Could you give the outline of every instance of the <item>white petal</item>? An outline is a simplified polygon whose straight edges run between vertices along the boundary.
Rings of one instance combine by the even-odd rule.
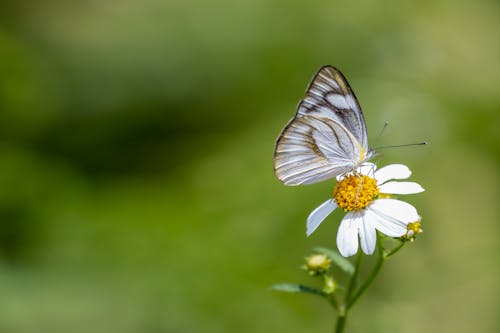
[[[387,219],[368,209],[366,209],[364,220],[365,224],[368,220],[373,227],[389,237],[399,237],[405,234],[407,230],[406,223],[393,219]]]
[[[337,206],[333,199],[329,199],[315,209],[310,214],[307,219],[306,228],[306,235],[309,236],[312,234],[328,215],[334,211],[337,207]]]
[[[370,255],[374,252],[376,244],[376,231],[374,225],[370,223],[372,219],[363,217],[363,221],[360,226],[359,232],[360,240],[360,244],[362,249],[364,253]]]
[[[350,212],[349,211],[341,222],[337,234],[337,246],[340,252],[344,257],[348,257],[353,255],[357,253],[358,249],[358,234],[360,226],[362,223],[362,215],[358,213]]]
[[[393,194],[411,194],[423,192],[424,190],[420,185],[414,182],[404,182],[390,181],[379,186],[380,192],[380,193]]]
[[[420,219],[416,209],[411,205],[405,202],[393,199],[377,199],[368,206],[365,215],[365,220],[368,219],[373,226],[380,231],[385,234],[392,237],[399,237],[406,233],[407,229],[406,227],[408,223],[415,222]]]
[[[380,169],[376,171],[374,176],[377,181],[377,184],[381,184],[388,180],[393,179],[405,179],[411,176],[411,172],[407,166],[400,164],[391,164]]]
[[[406,202],[394,199],[377,199],[370,204],[370,209],[374,211],[383,215],[389,216],[408,223],[414,222],[420,218],[418,214],[416,209],[411,205]]]

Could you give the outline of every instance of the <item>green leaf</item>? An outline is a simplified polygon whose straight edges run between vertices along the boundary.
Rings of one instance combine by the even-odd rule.
[[[291,283],[279,283],[281,284],[276,284],[272,286],[271,287],[272,290],[291,293],[307,293],[317,295],[324,297],[328,296],[323,291],[310,287],[303,285]]]
[[[313,250],[318,253],[326,255],[333,263],[349,275],[353,275],[355,269],[352,263],[347,259],[341,255],[336,251],[328,248],[321,247],[317,247]]]

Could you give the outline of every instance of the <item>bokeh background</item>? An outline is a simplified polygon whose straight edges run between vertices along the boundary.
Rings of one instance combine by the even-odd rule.
[[[351,313],[348,332],[496,332],[500,330],[498,168],[500,156],[500,4],[496,1],[305,1],[219,0],[69,1],[48,0],[35,2],[1,1],[0,11],[0,333],[63,332],[129,333],[135,332],[330,332],[335,319],[327,304],[311,296],[281,294],[268,290],[271,284],[288,281],[315,284],[298,268],[313,246],[333,246],[340,214],[331,216],[310,239],[305,237],[305,217],[331,194],[333,182],[295,188],[284,187],[272,174],[272,155],[276,136],[293,114],[313,73],[323,64],[334,64],[346,74],[364,109],[372,146],[430,141],[430,146],[384,150],[378,164],[404,162],[414,171],[412,179],[422,184],[427,192],[406,198],[422,213],[425,233],[391,260],[367,294]],[[385,120],[391,123],[382,137],[376,138]]]

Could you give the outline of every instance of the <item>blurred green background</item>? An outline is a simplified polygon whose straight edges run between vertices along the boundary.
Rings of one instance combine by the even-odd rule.
[[[275,139],[296,108],[312,75],[324,63],[339,67],[348,78],[364,110],[372,146],[429,140],[430,146],[385,150],[378,164],[405,163],[413,170],[412,179],[427,188],[423,194],[406,197],[422,213],[425,233],[391,260],[373,286],[352,312],[347,332],[496,332],[500,330],[498,167],[500,156],[500,4],[496,1],[240,1],[218,0],[71,1],[50,0],[33,2],[0,1],[0,332],[14,333],[49,332],[331,332],[335,318],[327,304],[311,296],[287,295],[269,291],[268,286],[281,281],[313,283],[299,268],[304,257],[315,246],[333,246],[340,215],[333,215],[311,238],[305,238],[305,217],[331,194],[333,182],[294,188],[285,187],[273,176],[272,159]],[[382,138],[375,138],[386,120],[391,123]]]

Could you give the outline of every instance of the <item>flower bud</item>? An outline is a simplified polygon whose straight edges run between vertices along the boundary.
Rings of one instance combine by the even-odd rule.
[[[414,241],[416,235],[424,231],[421,228],[421,220],[417,220],[419,221],[416,221],[407,225],[407,230],[406,234],[402,236],[403,240],[407,240]]]
[[[330,276],[328,275],[324,275],[324,284],[323,291],[328,294],[332,294],[337,290],[338,286],[334,279]]]
[[[310,275],[320,275],[326,273],[330,267],[331,260],[325,255],[323,254],[315,254],[306,258],[306,264],[304,268]]]

